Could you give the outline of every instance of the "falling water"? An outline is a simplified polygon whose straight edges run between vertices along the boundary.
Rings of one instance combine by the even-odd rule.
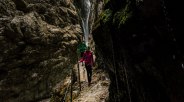
[[[82,25],[84,36],[84,40],[87,46],[88,46],[89,31],[89,27],[88,23],[90,12],[91,5],[90,0],[82,0],[82,8],[81,12],[82,10],[81,15],[82,21]]]

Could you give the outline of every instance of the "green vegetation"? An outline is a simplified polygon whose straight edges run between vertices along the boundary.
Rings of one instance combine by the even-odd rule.
[[[111,0],[104,0],[104,4],[106,4]]]
[[[123,8],[119,11],[115,13],[113,20],[113,23],[118,23],[118,27],[122,26],[121,25],[126,23],[128,19],[132,16],[132,13],[129,9],[129,4],[128,4],[124,7],[126,8]]]
[[[102,23],[104,23],[108,22],[111,18],[112,14],[112,10],[108,9],[106,10],[103,12],[102,12],[100,16],[102,21],[104,22]]]
[[[128,20],[128,19],[132,17],[132,12],[129,8],[130,4],[129,6],[130,3],[128,4],[123,8],[118,11],[114,14],[113,15],[113,11],[111,9],[107,9],[101,13],[100,18],[101,21],[102,19],[103,23],[107,23],[108,22],[112,19],[113,19],[113,23],[112,21],[113,24],[117,24],[119,28],[122,24],[123,26]],[[110,0],[106,0],[104,1],[105,3],[109,1]]]

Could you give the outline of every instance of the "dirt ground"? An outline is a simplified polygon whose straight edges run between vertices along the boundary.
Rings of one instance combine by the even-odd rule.
[[[109,78],[107,74],[108,73],[106,73],[100,69],[93,69],[93,73],[91,85],[89,86],[88,86],[86,70],[85,69],[80,62],[79,68],[80,66],[80,77],[81,85],[82,89],[78,97],[73,100],[73,102],[105,102],[108,98],[109,93],[108,90],[110,82]]]

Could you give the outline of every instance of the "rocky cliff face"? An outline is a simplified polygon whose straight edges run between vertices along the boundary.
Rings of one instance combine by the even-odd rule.
[[[184,32],[181,28],[181,23],[183,23],[183,17],[180,13],[183,7],[180,6],[180,2],[167,1],[163,0],[105,0],[106,2],[105,8],[104,12],[100,15],[100,19],[95,24],[93,34],[96,45],[96,51],[100,53],[99,60],[104,69],[108,70],[111,80],[109,100],[111,102],[183,102],[184,98],[182,97],[184,93],[183,87],[184,83],[183,76],[184,78],[183,61],[184,61],[183,56],[184,55],[182,45],[183,47],[183,37],[179,31]]]
[[[81,37],[81,32],[80,27],[78,23],[78,17],[72,0],[9,0],[1,0],[0,3],[0,67],[0,102],[21,102],[38,101],[45,98],[50,97],[52,91],[58,82],[61,82],[72,71],[70,71],[76,61],[76,47]]]

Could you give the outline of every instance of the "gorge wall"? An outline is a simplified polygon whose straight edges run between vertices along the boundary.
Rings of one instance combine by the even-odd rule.
[[[168,0],[105,0],[105,5],[103,13],[100,15],[98,20],[96,20],[93,32],[93,36],[96,44],[96,52],[98,52],[98,61],[103,68],[108,71],[111,79],[109,102],[183,102],[184,100],[183,96],[184,92],[183,88],[184,84],[184,79],[183,54],[183,32],[182,27],[183,21],[183,17],[181,13],[183,8],[181,2]]]
[[[77,45],[80,40],[82,34],[81,29],[79,23],[79,18],[73,4],[73,0],[0,0],[0,102],[25,102],[38,101],[50,97],[53,91],[59,82],[62,84],[63,79],[70,75],[72,66],[77,62],[77,58],[76,49]]]
[[[95,46],[95,50],[97,66],[105,70],[109,73],[111,84],[109,90],[109,102],[184,102],[183,96],[184,92],[183,88],[184,84],[184,59],[183,46],[184,42],[182,34],[184,33],[183,29],[181,25],[184,23],[183,19],[182,10],[183,10],[182,3],[178,1],[164,0],[90,0],[92,5],[89,21],[90,30],[93,34],[90,39],[95,40],[91,45]],[[52,95],[54,90],[63,84],[66,77],[70,76],[72,67],[77,61],[77,55],[76,51],[78,43],[81,42],[82,35],[80,18],[75,7],[77,4],[76,0],[0,0],[0,102],[35,102],[52,97]]]

